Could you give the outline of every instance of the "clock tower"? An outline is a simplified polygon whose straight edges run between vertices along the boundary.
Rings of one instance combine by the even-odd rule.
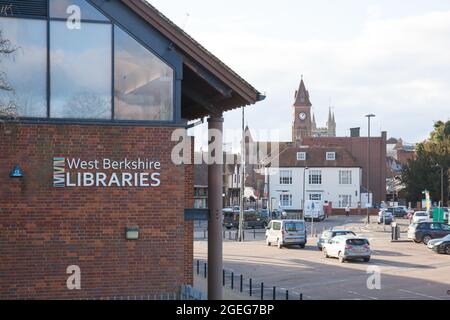
[[[301,82],[299,88],[295,93],[294,112],[294,118],[293,125],[292,138],[293,142],[298,142],[304,138],[302,137],[311,136],[312,131],[311,128],[312,125],[311,110],[312,105],[310,101],[309,92],[307,91],[302,76]]]

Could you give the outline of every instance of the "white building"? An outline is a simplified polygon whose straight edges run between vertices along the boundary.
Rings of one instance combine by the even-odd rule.
[[[343,148],[329,147],[331,148],[321,147],[301,148],[292,145],[279,153],[278,160],[279,164],[277,168],[266,167],[266,184],[268,188],[270,203],[273,209],[281,208],[286,211],[302,211],[304,199],[321,201],[323,204],[331,202],[333,208],[344,208],[348,206],[353,209],[358,208],[361,203],[361,187],[362,171],[351,154]]]

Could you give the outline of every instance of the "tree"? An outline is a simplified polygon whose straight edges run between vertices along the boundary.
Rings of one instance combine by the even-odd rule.
[[[14,101],[9,100],[5,100],[1,95],[1,93],[6,92],[13,92],[13,89],[9,83],[7,79],[7,75],[5,71],[0,71],[0,117],[4,117],[11,118],[15,117],[17,113],[17,106]],[[2,58],[6,57],[14,53],[18,49],[14,46],[13,46],[9,40],[3,38],[2,30],[0,30],[0,66],[2,61]]]
[[[406,188],[406,192],[407,200],[413,202],[420,201],[423,197],[422,193],[425,189],[429,191],[433,201],[440,201],[441,195],[441,171],[434,166],[438,165],[443,167],[444,175],[444,203],[449,201],[449,179],[450,157],[450,121],[445,122],[439,121],[434,124],[434,129],[431,133],[429,139],[419,144],[416,151],[417,155],[414,160],[410,160],[403,170],[402,175],[402,181]]]

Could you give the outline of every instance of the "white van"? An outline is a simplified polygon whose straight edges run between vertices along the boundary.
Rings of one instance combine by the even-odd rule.
[[[266,242],[269,247],[272,243],[276,243],[279,249],[285,247],[297,245],[304,249],[307,242],[307,235],[305,226],[305,222],[302,220],[272,220],[266,229]]]

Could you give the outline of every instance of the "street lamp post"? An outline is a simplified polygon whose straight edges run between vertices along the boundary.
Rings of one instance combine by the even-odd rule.
[[[306,185],[305,181],[306,179],[305,174],[307,169],[308,171],[308,169],[307,165],[304,169],[303,176],[303,198],[302,209],[303,215],[302,213],[303,217],[301,218],[305,219],[305,197],[306,195],[305,191]]]
[[[365,116],[368,118],[368,159],[367,178],[367,193],[368,191],[367,200],[368,198],[367,205],[367,224],[370,224],[370,206],[369,208],[370,200],[370,169],[371,163],[370,165],[371,159],[371,136],[370,138],[371,130],[371,118],[375,117],[375,115],[374,114],[370,114]]]

